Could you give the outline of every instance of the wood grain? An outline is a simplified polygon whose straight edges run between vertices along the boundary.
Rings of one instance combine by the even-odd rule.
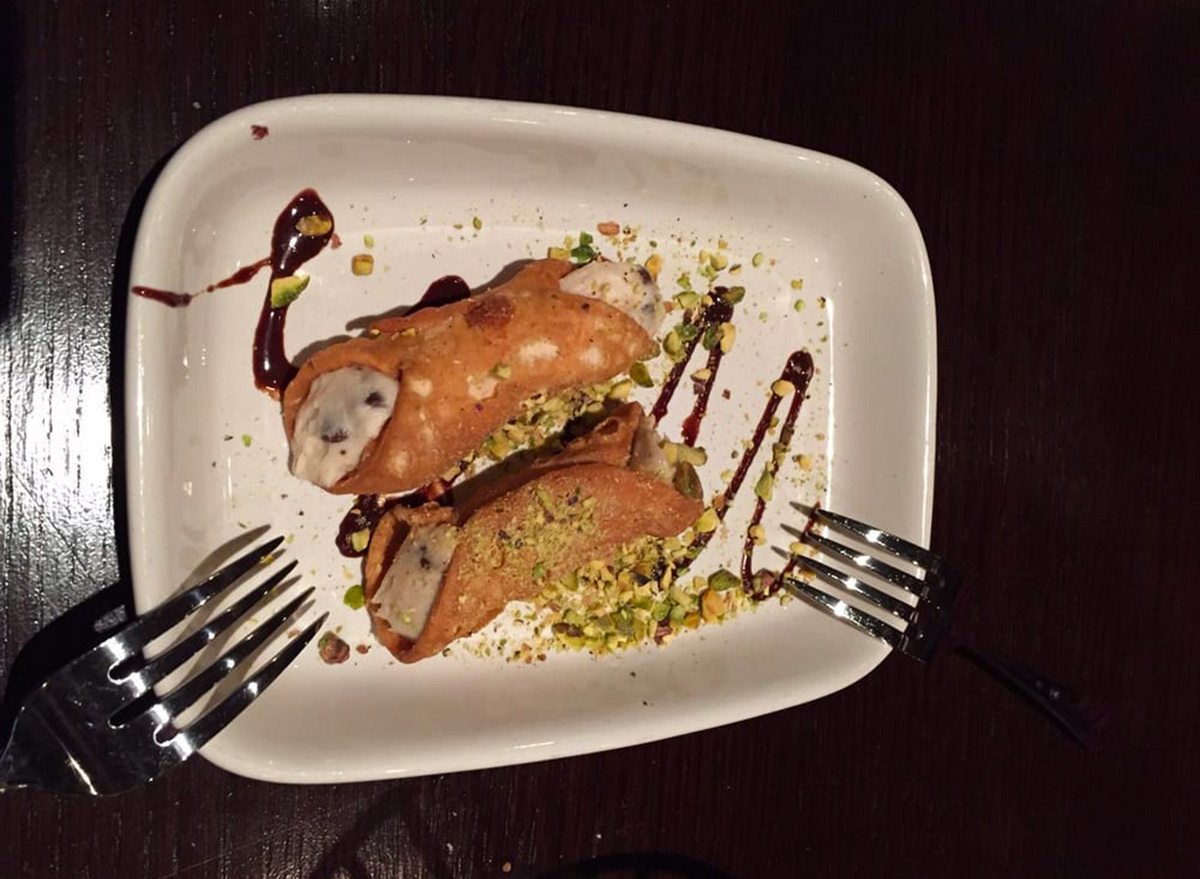
[[[0,877],[99,877],[454,877],[523,876],[602,875],[564,867],[614,853],[670,853],[742,879],[783,876],[1198,876],[1200,736],[1197,564],[1196,258],[1198,175],[1193,124],[1200,105],[1200,18],[1193,4],[1167,2],[831,4],[736,3],[296,2],[49,0],[11,5],[4,31],[4,134],[13,163],[1,194],[10,279],[0,303],[0,579],[0,665],[11,670],[18,650],[46,622],[123,575],[121,346],[129,242],[148,180],[167,154],[207,122],[251,101],[318,91],[437,93],[558,102],[713,125],[823,150],[865,165],[898,187],[922,224],[933,268],[939,320],[938,468],[933,545],[962,567],[974,590],[963,615],[981,637],[1100,696],[1117,718],[1104,750],[1082,753],[966,663],[948,661],[927,671],[895,658],[853,688],[792,711],[641,748],[515,768],[367,785],[293,789],[243,781],[196,760],[153,787],[105,802],[59,801],[29,793],[0,798]]]

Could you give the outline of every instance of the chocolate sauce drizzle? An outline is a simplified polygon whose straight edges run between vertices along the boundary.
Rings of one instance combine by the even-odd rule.
[[[356,550],[353,544],[353,535],[365,529],[373,532],[384,515],[395,507],[417,508],[431,502],[436,502],[448,507],[452,502],[451,481],[437,479],[427,485],[403,495],[388,497],[376,495],[359,495],[340,523],[335,543],[342,555],[348,557],[360,557],[366,555],[366,548]]]
[[[329,244],[333,231],[333,215],[314,189],[306,188],[297,194],[279,215],[274,225],[269,263],[271,270],[270,280],[292,276],[304,264],[318,255]],[[256,386],[277,399],[296,373],[296,369],[286,356],[284,341],[284,331],[288,306],[272,307],[270,288],[268,283],[255,333],[253,351],[253,370]],[[312,215],[328,218],[330,226],[322,235],[303,235],[296,227],[299,219]]]
[[[436,307],[460,301],[470,296],[470,287],[464,279],[456,275],[446,275],[432,282],[418,302],[409,308],[405,314],[410,315],[429,307]]]
[[[709,372],[708,377],[698,384],[693,408],[683,425],[683,438],[687,445],[694,446],[697,440],[702,421],[707,412],[708,399],[715,384],[723,355],[716,332],[721,324],[731,321],[733,316],[733,306],[724,298],[728,291],[722,286],[713,289],[713,302],[701,311],[689,313],[683,323],[684,327],[697,330],[685,342],[680,358],[675,362],[651,411],[652,416],[658,423],[666,415],[675,392],[687,368],[697,345],[704,341],[711,331],[714,335],[706,346],[709,350],[707,365]]]
[[[270,265],[270,256],[264,258],[240,268],[228,277],[206,286],[203,290],[196,293],[180,293],[139,285],[131,287],[131,292],[139,296],[156,301],[171,307],[185,307],[195,298],[204,293],[211,293],[217,290],[249,282],[262,269]]]

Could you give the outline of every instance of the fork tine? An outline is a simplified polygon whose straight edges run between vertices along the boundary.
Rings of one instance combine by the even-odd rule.
[[[915,608],[895,597],[887,594],[857,578],[842,572],[814,559],[798,555],[794,557],[798,564],[811,570],[823,580],[843,590],[860,596],[880,609],[910,623],[915,613]]]
[[[178,623],[195,610],[232,585],[283,543],[284,537],[281,536],[261,545],[220,569],[206,580],[163,605],[144,615],[112,640],[119,640],[129,655],[140,649]]]
[[[286,646],[274,656],[257,672],[224,700],[182,731],[192,749],[199,749],[233,720],[274,682],[278,677],[296,658],[312,639],[328,617],[328,611],[307,627]]]
[[[784,577],[785,586],[806,602],[836,619],[887,644],[893,649],[900,649],[903,638],[902,632],[870,614],[860,610],[796,577]]]
[[[800,537],[803,541],[820,548],[829,555],[842,560],[849,564],[873,574],[893,585],[919,597],[925,593],[926,589],[923,581],[866,553],[851,548],[814,532],[809,532]]]
[[[284,580],[297,567],[297,561],[293,560],[281,570],[253,589],[202,627],[162,654],[156,657],[138,672],[148,688],[154,686],[221,633],[230,627]]]
[[[170,719],[177,717],[231,672],[273,634],[315,591],[315,587],[310,587],[252,631],[210,665],[194,677],[176,688],[159,703]]]
[[[840,514],[834,513],[822,508],[817,508],[811,512],[815,518],[825,523],[849,533],[856,535],[871,545],[877,546],[898,557],[926,568],[934,567],[939,560],[937,556],[927,550],[893,534]]]

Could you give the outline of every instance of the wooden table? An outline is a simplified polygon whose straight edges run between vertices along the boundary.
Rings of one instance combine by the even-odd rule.
[[[513,768],[373,784],[301,789],[243,781],[196,759],[154,786],[109,801],[64,801],[25,792],[0,797],[0,877],[90,877],[492,877],[627,876],[616,853],[658,853],[693,865],[680,874],[643,867],[641,875],[768,877],[923,876],[1199,876],[1200,658],[1192,615],[1200,612],[1197,415],[1197,156],[1194,123],[1200,104],[1200,17],[1191,3],[1092,2],[763,4],[754,15],[727,3],[331,2],[32,0],[10,8],[0,59],[8,66],[1,131],[13,148],[2,200],[11,279],[0,306],[0,519],[3,523],[0,666],[11,673],[19,648],[42,626],[108,584],[126,582],[120,381],[129,249],[148,181],[168,153],[209,121],[252,101],[315,91],[384,91],[498,97],[611,109],[726,128],[830,152],[867,166],[894,184],[917,214],[932,261],[939,321],[938,467],[933,545],[963,568],[974,590],[962,614],[993,643],[1096,694],[1116,716],[1104,749],[1085,753],[974,668],[952,659],[928,670],[894,657],[859,684],[819,702],[722,729],[622,751]]]

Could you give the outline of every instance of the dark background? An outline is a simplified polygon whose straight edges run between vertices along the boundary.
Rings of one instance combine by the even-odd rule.
[[[642,851],[683,855],[735,877],[952,876],[1200,876],[1197,590],[1197,241],[1200,17],[1194,4],[1165,2],[862,3],[506,2],[227,2],[18,0],[4,24],[5,106],[4,238],[12,253],[0,316],[0,521],[0,668],[9,670],[32,633],[92,593],[125,577],[119,379],[128,250],[140,200],[161,160],[208,121],[252,101],[314,91],[378,91],[480,96],[581,105],[717,126],[822,150],[865,165],[897,186],[920,220],[933,267],[939,322],[938,466],[933,545],[962,567],[974,590],[962,616],[990,641],[1098,696],[1115,714],[1105,747],[1085,753],[976,670],[951,658],[928,671],[894,656],[861,683],[816,703],[730,727],[638,748],[544,764],[403,781],[295,789],[240,780],[197,759],[150,788],[108,801],[60,801],[28,792],[0,796],[0,877],[437,877],[539,875],[595,856]]]

